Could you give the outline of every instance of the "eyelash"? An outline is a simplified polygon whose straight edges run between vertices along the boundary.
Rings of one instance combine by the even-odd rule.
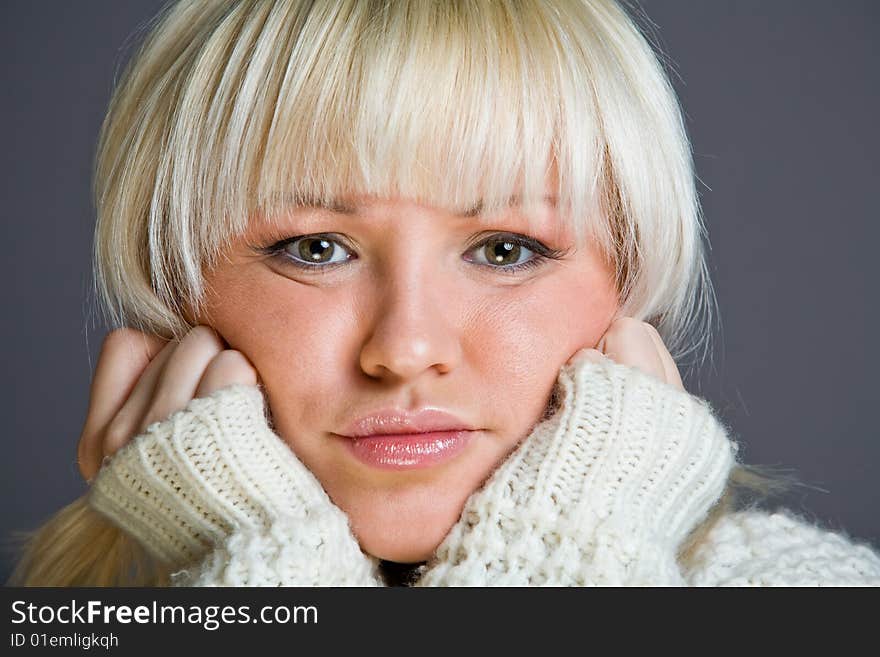
[[[565,255],[565,251],[553,249],[534,239],[514,233],[494,233],[468,247],[467,252],[484,247],[488,244],[496,242],[510,243],[527,249],[533,253],[532,257],[522,263],[511,265],[495,265],[478,262],[473,262],[479,266],[510,275],[514,275],[537,267],[549,260],[559,260]],[[357,258],[352,257],[343,262],[328,264],[309,264],[293,257],[285,250],[287,246],[303,239],[325,239],[348,250],[349,248],[333,237],[333,234],[318,233],[314,234],[300,235],[284,239],[267,246],[253,247],[256,251],[273,259],[282,261],[304,271],[311,273],[324,274]]]

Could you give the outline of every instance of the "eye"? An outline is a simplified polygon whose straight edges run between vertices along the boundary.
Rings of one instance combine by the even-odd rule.
[[[491,239],[479,246],[477,252],[484,257],[487,263],[498,266],[507,266],[521,264],[523,255],[527,255],[533,252],[521,244],[511,239]]]
[[[316,268],[342,264],[354,257],[337,241],[325,235],[311,235],[290,239],[278,245],[277,250],[278,254],[290,261],[295,265],[307,268]]]
[[[535,240],[526,236],[511,234],[495,234],[468,250],[475,252],[475,257],[466,259],[480,265],[484,266],[506,273],[512,273],[540,265],[544,261],[550,259],[558,259],[562,254],[547,247]]]

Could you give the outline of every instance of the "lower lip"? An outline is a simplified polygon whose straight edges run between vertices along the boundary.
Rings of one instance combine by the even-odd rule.
[[[378,468],[393,470],[404,470],[431,467],[450,461],[460,454],[468,445],[476,431],[447,431],[412,434],[380,435],[348,439],[349,447],[356,458],[368,465]]]

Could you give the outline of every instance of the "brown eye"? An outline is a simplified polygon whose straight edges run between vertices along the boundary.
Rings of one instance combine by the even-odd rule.
[[[521,245],[510,241],[500,240],[490,240],[482,246],[483,254],[488,262],[493,265],[504,266],[515,264],[519,261],[523,248]]]
[[[284,247],[285,254],[297,264],[324,265],[342,263],[349,259],[347,252],[338,242],[323,236],[315,237],[301,237],[287,243]]]
[[[557,260],[561,258],[564,252],[549,248],[535,239],[522,235],[511,233],[499,233],[491,236],[472,246],[465,257],[467,261],[503,274],[514,274],[538,267],[550,260]]]

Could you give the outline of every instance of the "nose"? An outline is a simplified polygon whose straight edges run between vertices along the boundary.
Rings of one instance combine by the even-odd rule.
[[[368,334],[360,352],[360,366],[365,373],[374,378],[392,380],[397,382],[413,380],[429,372],[442,375],[451,372],[459,363],[461,356],[461,346],[449,300],[441,280],[430,272],[411,264],[388,273],[381,290],[377,292]]]

